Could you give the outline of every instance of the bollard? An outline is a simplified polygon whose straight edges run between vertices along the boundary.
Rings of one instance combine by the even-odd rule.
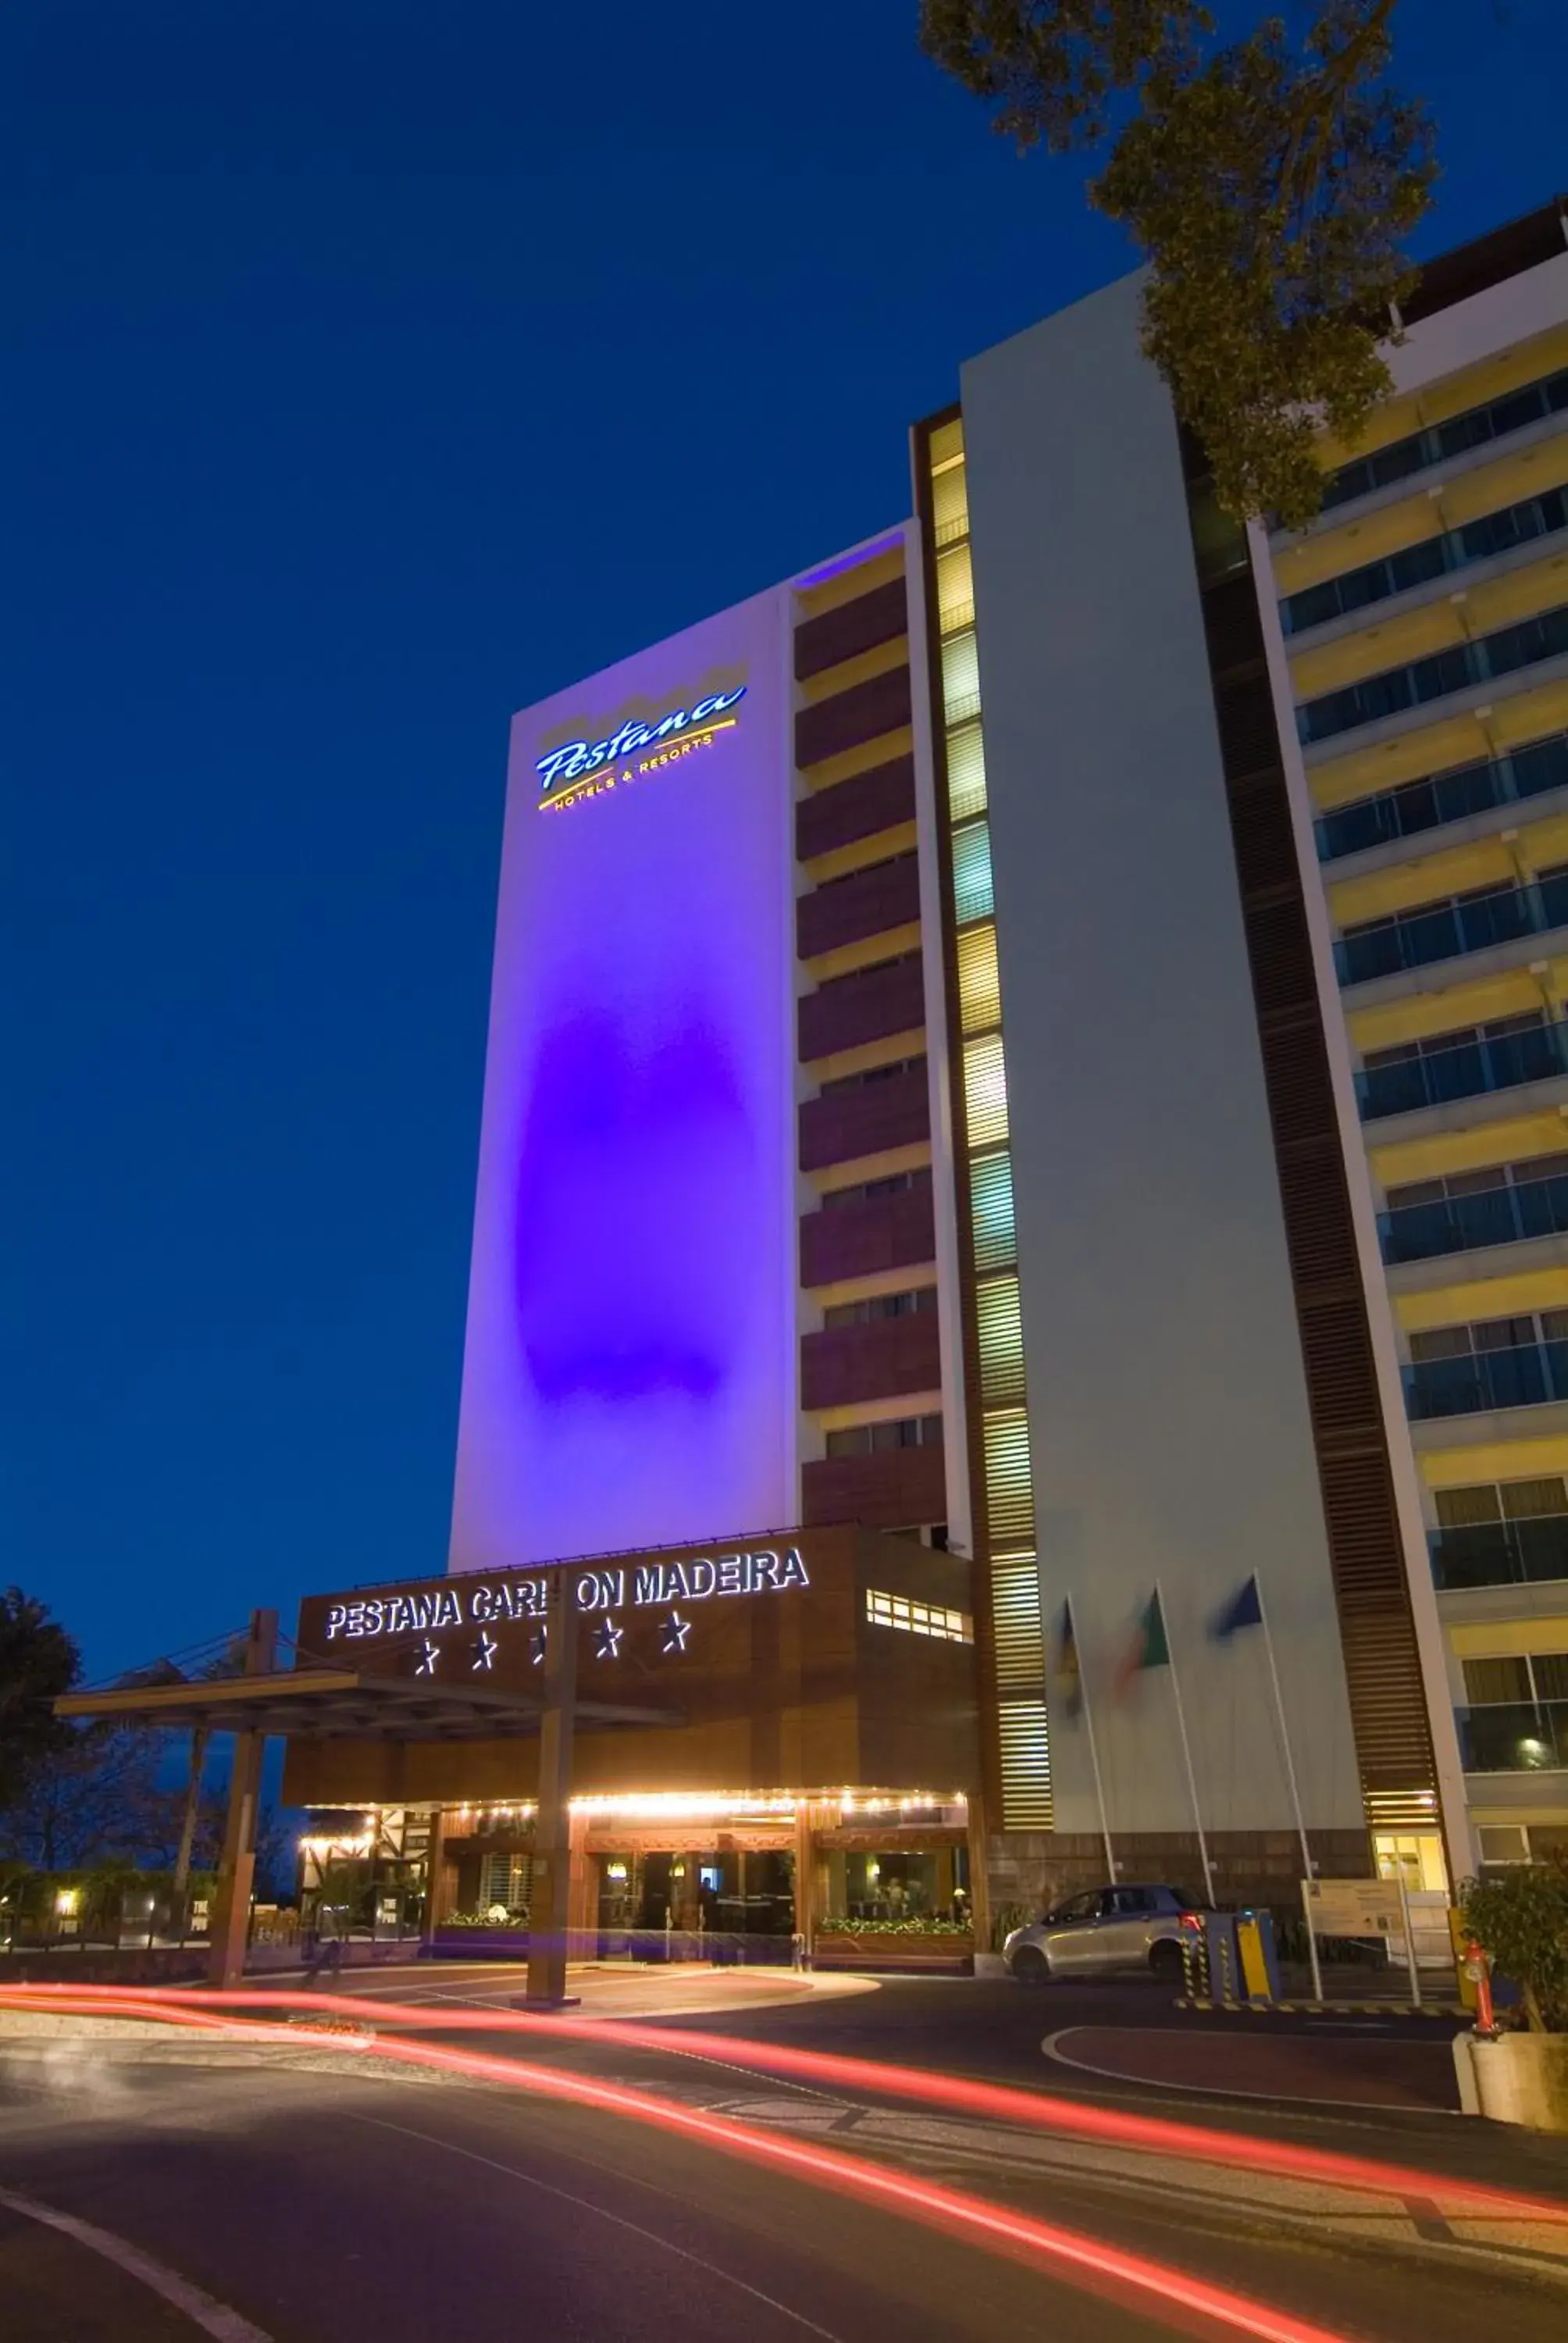
[[[1490,1960],[1475,1937],[1471,1935],[1466,1943],[1463,1964],[1465,1976],[1473,1984],[1476,1999],[1476,2020],[1474,2029],[1476,2036],[1489,2038],[1495,2037],[1499,2030],[1495,2021],[1490,1980]]]

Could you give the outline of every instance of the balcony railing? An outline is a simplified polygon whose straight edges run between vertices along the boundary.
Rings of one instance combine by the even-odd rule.
[[[1463,1770],[1472,1773],[1536,1771],[1568,1766],[1568,1701],[1481,1704],[1455,1711]]]
[[[1568,784],[1568,733],[1558,732],[1507,755],[1455,768],[1357,800],[1321,816],[1315,825],[1320,859],[1327,861],[1439,828],[1506,803],[1523,801]]]
[[[1543,880],[1450,900],[1432,909],[1409,913],[1342,937],[1335,944],[1335,963],[1342,985],[1354,984],[1476,951],[1527,934],[1543,933],[1568,923],[1568,873],[1554,872]]]
[[[1553,1340],[1409,1363],[1403,1371],[1407,1411],[1412,1419],[1422,1420],[1520,1407],[1568,1399],[1568,1340]]]
[[[1379,1214],[1379,1230],[1383,1261],[1390,1264],[1428,1259],[1568,1232],[1568,1175],[1559,1175],[1402,1207]]]
[[[1363,1120],[1372,1120],[1475,1095],[1513,1088],[1568,1073],[1568,1053],[1561,1021],[1489,1039],[1481,1035],[1420,1056],[1362,1069],[1356,1075],[1357,1096]]]
[[[1500,1521],[1436,1530],[1429,1537],[1433,1583],[1442,1590],[1568,1580],[1568,1515],[1541,1515],[1520,1520]]]

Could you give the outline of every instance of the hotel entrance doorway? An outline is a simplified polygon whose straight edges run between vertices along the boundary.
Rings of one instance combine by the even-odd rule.
[[[795,1911],[794,1855],[787,1850],[748,1851],[731,1847],[702,1851],[610,1851],[598,1857],[598,1957],[789,1964],[794,1956]]]

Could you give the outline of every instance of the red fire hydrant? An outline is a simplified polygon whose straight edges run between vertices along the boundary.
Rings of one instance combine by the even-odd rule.
[[[1497,2032],[1490,1981],[1490,1965],[1488,1957],[1473,1935],[1467,1940],[1463,1960],[1464,1975],[1474,1985],[1476,1995],[1476,2021],[1474,2031],[1479,2036],[1493,2037]]]

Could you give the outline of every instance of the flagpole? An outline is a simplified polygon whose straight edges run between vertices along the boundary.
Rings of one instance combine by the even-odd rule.
[[[1207,1896],[1211,1906],[1214,1904],[1213,1878],[1201,1814],[1194,1771],[1168,1624],[1164,1611],[1161,1586],[1157,1579],[1154,1588],[1170,1672],[1180,1738],[1187,1776]]]
[[[1108,1868],[1108,1884],[1114,1885],[1117,1879],[1117,1870],[1108,1817],[1104,1790],[1099,1760],[1087,1682],[1081,1654],[1078,1660],[1079,1680],[1086,1733]]]
[[[1280,1732],[1285,1772],[1298,1833],[1303,1866],[1303,1878],[1310,1882],[1312,1876],[1312,1865],[1287,1725],[1273,1645],[1262,1594],[1260,1574],[1253,1572],[1253,1581]]]

